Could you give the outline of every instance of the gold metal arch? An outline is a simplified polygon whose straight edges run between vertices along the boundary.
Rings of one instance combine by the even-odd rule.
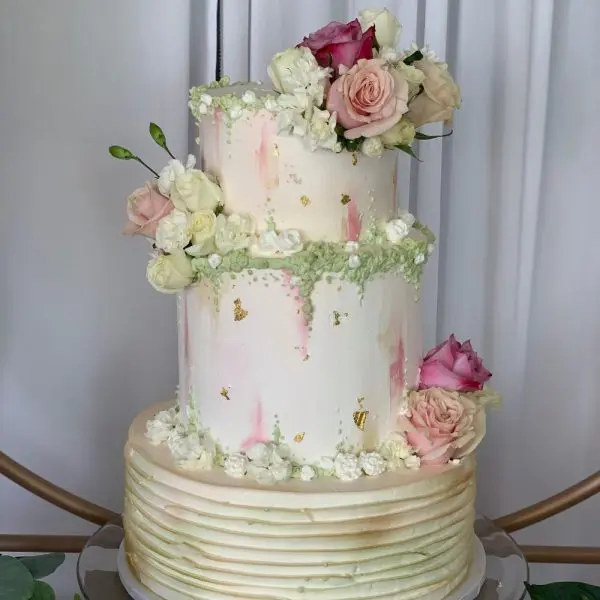
[[[92,503],[57,486],[24,467],[0,451],[0,474],[44,500],[68,512],[94,524],[101,525],[119,518],[118,514]],[[495,520],[498,526],[508,532],[515,532],[559,514],[595,495],[600,493],[600,470],[589,477],[551,497]],[[88,538],[84,536],[0,534],[0,550],[7,552],[57,552],[76,553],[81,552]],[[520,546],[529,562],[540,563],[600,564],[600,547],[542,546],[526,546]]]

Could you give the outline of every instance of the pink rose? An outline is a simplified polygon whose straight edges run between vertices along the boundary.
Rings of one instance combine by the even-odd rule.
[[[438,388],[431,388],[424,390],[411,392],[409,396],[410,417],[399,416],[399,429],[406,434],[407,442],[412,446],[424,465],[445,465],[451,458],[459,458],[471,453],[478,445],[485,434],[485,411],[481,409],[469,398],[454,392]]]
[[[124,229],[124,233],[131,235],[139,234],[151,238],[155,238],[159,221],[173,210],[173,205],[169,198],[165,197],[160,193],[156,184],[148,182],[145,186],[134,191],[127,201],[127,212],[129,220]]]
[[[359,20],[355,19],[347,24],[332,22],[306,37],[298,46],[304,46],[310,49],[319,64],[323,67],[331,67],[336,70],[342,65],[348,68],[352,66],[360,59],[373,57],[373,47],[375,39],[375,27],[373,26],[363,32]]]
[[[350,69],[340,68],[340,77],[332,83],[327,99],[327,110],[337,113],[337,122],[346,129],[344,134],[347,139],[356,139],[362,136],[371,137],[382,134],[399,122],[402,116],[408,109],[408,83],[399,72],[392,68],[382,59],[363,59]]]
[[[464,392],[477,391],[482,389],[484,384],[493,375],[484,366],[482,361],[472,348],[470,341],[459,343],[453,333],[448,340],[442,343],[432,350],[424,357],[421,367],[419,389],[438,387]]]

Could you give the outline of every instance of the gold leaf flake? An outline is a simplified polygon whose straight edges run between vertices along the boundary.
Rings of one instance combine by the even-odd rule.
[[[229,393],[229,389],[225,387],[222,387],[220,393],[221,396],[225,399],[229,401],[230,399]]]
[[[334,326],[338,326],[342,323],[341,322],[342,317],[348,318],[348,313],[342,313],[334,309],[333,314],[333,324]]]
[[[305,362],[309,360],[310,356],[310,354],[306,353],[302,360]]]
[[[358,396],[357,401],[359,406],[362,407],[365,399],[365,397],[363,396],[359,397]]]
[[[351,202],[351,199],[349,195],[345,193],[342,193],[341,196],[341,201],[342,205],[346,205]]]
[[[234,321],[240,321],[244,319],[248,316],[248,311],[242,307],[241,301],[240,297],[234,300]]]
[[[305,436],[305,432],[299,432],[294,436],[293,441],[297,443],[301,443],[303,440]]]
[[[365,425],[370,411],[364,410],[360,410],[353,413],[353,419],[356,426],[362,431],[364,431]]]
[[[352,165],[355,166],[357,165],[358,161],[358,154],[357,152],[353,152],[352,155]]]
[[[309,197],[306,195],[302,195],[304,196],[301,196],[300,200],[303,206],[307,207],[310,203],[311,202]]]

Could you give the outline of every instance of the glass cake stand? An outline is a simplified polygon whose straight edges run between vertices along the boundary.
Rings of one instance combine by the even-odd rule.
[[[486,553],[486,579],[477,600],[520,600],[525,597],[525,583],[528,579],[529,574],[527,561],[514,540],[490,520],[478,515],[475,526],[476,533],[482,543]],[[117,568],[118,550],[124,537],[121,520],[102,526],[90,539],[79,557],[77,565],[77,576],[79,585],[85,600],[132,600],[121,584]]]

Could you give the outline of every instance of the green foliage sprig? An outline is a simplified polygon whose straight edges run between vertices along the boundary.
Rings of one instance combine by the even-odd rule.
[[[525,584],[531,600],[600,600],[600,587],[595,586],[579,582],[558,582],[544,585],[535,585]]]
[[[0,554],[0,600],[55,600],[55,594],[52,588],[46,583],[40,580],[50,575],[64,563],[65,554],[54,553],[28,557],[14,557]]]

